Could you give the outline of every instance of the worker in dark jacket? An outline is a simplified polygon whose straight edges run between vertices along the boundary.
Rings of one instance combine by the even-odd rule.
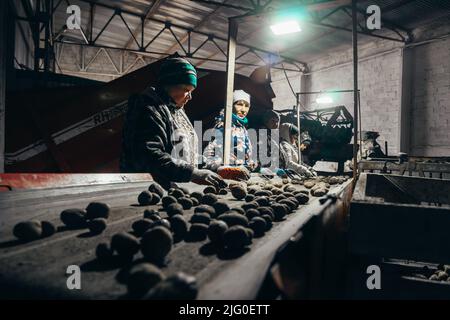
[[[172,182],[184,182],[193,181],[197,183],[217,185],[224,183],[221,177],[209,170],[202,170],[197,168],[197,154],[198,138],[193,127],[184,110],[184,106],[192,97],[192,93],[197,85],[197,74],[195,69],[187,60],[180,58],[169,58],[161,65],[157,88],[150,87],[140,94],[131,96],[128,102],[128,109],[123,130],[123,142],[120,163],[121,172],[134,173],[140,173],[147,172],[166,189],[170,188]]]

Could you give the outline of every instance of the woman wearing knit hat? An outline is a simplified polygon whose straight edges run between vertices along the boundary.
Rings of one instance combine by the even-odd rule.
[[[232,146],[231,145],[230,165],[237,166],[244,166],[252,170],[257,166],[252,158],[252,147],[247,128],[248,121],[247,117],[250,107],[250,95],[243,90],[235,90],[233,94],[233,108],[231,132]],[[204,156],[206,167],[212,170],[216,170],[223,165],[223,160],[221,154],[217,154],[223,150],[224,126],[224,110],[222,110],[216,120],[214,128],[216,131],[215,137],[209,143],[204,152]]]
[[[193,127],[184,110],[184,106],[192,97],[192,93],[197,85],[197,74],[195,69],[187,60],[180,58],[168,58],[161,64],[157,88],[150,87],[140,94],[130,96],[128,103],[128,109],[123,130],[123,136],[122,153],[120,161],[121,172],[134,173],[149,172],[154,179],[167,189],[171,187],[171,182],[185,182],[192,181],[205,184],[224,185],[223,181],[217,174],[207,170],[201,170],[197,168],[197,152],[198,138]]]
[[[293,170],[299,174],[306,177],[312,177],[317,176],[316,172],[310,167],[299,160],[298,153],[297,143],[299,131],[298,128],[290,123],[283,123],[280,127],[280,167],[284,169],[289,169]],[[302,140],[302,144],[307,142]]]

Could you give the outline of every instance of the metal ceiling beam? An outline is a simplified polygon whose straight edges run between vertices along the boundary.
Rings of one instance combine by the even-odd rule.
[[[324,23],[322,23],[311,21],[305,21],[305,23],[316,26],[334,29],[348,32],[352,32],[352,29],[347,28]],[[386,36],[378,35],[376,34],[363,31],[355,31],[359,34],[362,34],[368,36],[396,42],[400,42],[405,43],[406,41],[402,39],[399,39]]]
[[[382,12],[386,13],[393,10],[397,9],[408,4],[417,1],[415,0],[399,0],[401,1],[396,1],[396,3],[394,3],[383,8],[381,8]]]
[[[239,10],[251,11],[255,9],[253,6],[253,8],[238,6],[229,4],[225,4],[220,2],[209,0],[191,0],[189,1],[194,2],[206,4],[210,5],[219,6],[236,9]]]
[[[69,42],[58,40],[54,42],[68,46],[72,45],[107,49],[114,50],[121,50],[121,51],[133,53],[137,55],[141,55],[155,59],[158,59],[151,55],[162,56],[168,56],[170,55],[160,52],[144,51],[144,52],[132,49],[127,49],[108,46],[102,45],[97,45],[93,44],[89,45],[83,43],[77,42]],[[185,55],[180,55],[180,57],[187,58],[194,60],[201,60],[203,63],[203,60],[212,62],[225,63],[228,61],[224,60],[210,58],[198,57],[189,57]],[[262,65],[254,64],[255,63],[236,62],[236,64],[246,66],[259,67]],[[299,70],[293,69],[285,69],[288,71],[299,72]],[[272,69],[283,70],[282,68],[272,67]]]
[[[218,5],[215,9],[202,19],[202,21],[197,24],[193,27],[193,30],[198,29],[202,27],[209,22],[209,20],[223,7]],[[190,35],[191,31],[188,31],[188,34],[186,35],[181,39],[180,38],[180,43],[184,44],[186,41],[190,40]],[[169,49],[164,52],[166,53],[172,53],[173,49],[175,49],[178,45],[177,43],[173,43],[175,44],[169,48]],[[230,0],[224,0],[221,4],[225,4]],[[188,46],[188,52],[190,52],[190,43]]]
[[[408,33],[412,30],[410,30],[391,21],[387,19],[383,18],[381,18],[381,21],[383,25],[389,28],[395,28],[402,31],[406,33]],[[359,8],[356,8],[357,12],[367,17],[367,15],[366,11]],[[385,8],[380,8],[381,10],[382,16]],[[350,7],[346,7],[350,9],[352,8]]]
[[[77,0],[86,3],[91,3],[98,6],[109,9],[114,11],[114,15],[119,12],[128,14],[132,16],[143,17],[140,15],[130,11],[117,8],[113,6],[102,3],[100,3],[90,0]],[[211,34],[204,32],[193,30],[190,28],[174,23],[170,23],[171,27],[174,27],[183,30],[206,36],[211,36]],[[237,45],[270,54],[276,54],[271,51],[259,48],[242,43],[238,42]],[[153,18],[149,18],[144,20],[147,21],[147,20],[159,23],[163,25],[167,24],[167,22],[159,19]],[[299,63],[299,64],[306,65],[304,62],[300,61],[287,57],[281,56],[282,58]],[[227,42],[227,39],[219,36],[213,35],[214,39],[224,41],[222,42]],[[94,41],[94,42],[98,39],[98,34]],[[121,49],[120,47],[116,49]]]
[[[152,4],[148,9],[144,17],[144,19],[143,26],[139,25],[136,27],[132,34],[132,35],[126,43],[125,48],[129,48],[133,42],[134,38],[136,38],[140,32],[144,32],[143,31],[149,22],[150,21],[149,19],[154,16],[154,15],[158,10],[162,4],[163,4],[164,0],[155,0]]]

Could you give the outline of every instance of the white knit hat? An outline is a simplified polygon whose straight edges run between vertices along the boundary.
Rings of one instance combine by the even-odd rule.
[[[237,101],[241,100],[246,101],[250,106],[250,95],[243,90],[235,90],[233,94],[233,103],[237,102]]]

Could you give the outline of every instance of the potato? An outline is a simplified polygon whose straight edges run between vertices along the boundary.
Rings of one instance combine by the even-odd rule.
[[[247,210],[251,209],[255,209],[259,207],[259,204],[258,203],[253,201],[253,202],[246,203],[241,206],[243,210],[247,211]]]
[[[315,186],[316,182],[317,181],[312,180],[309,180],[305,181],[303,185],[305,186],[303,187],[310,189]]]
[[[149,188],[148,186],[148,191],[157,194],[161,199],[164,195],[164,190],[159,184],[155,182],[155,183],[150,184]]]
[[[283,190],[279,188],[274,188],[271,190],[273,195],[279,195],[283,193]]]
[[[161,218],[159,212],[153,209],[146,209],[143,216],[145,219],[149,219],[153,220],[154,218],[151,217],[155,216],[159,217],[155,219]]]
[[[159,263],[163,262],[165,258],[170,251],[172,247],[173,243],[173,238],[171,233],[166,227],[158,226],[151,229],[144,233],[141,240],[141,251],[145,258]]]
[[[298,202],[300,205],[308,203],[309,199],[308,195],[305,194],[301,192],[295,194],[295,198]]]
[[[253,237],[254,239],[254,232],[253,230],[249,228],[245,228],[246,234],[247,232],[248,239],[248,243],[251,244],[252,242]]]
[[[279,221],[283,219],[286,215],[288,210],[286,208],[283,204],[274,204],[270,207],[272,208],[274,213],[275,221]]]
[[[183,207],[181,204],[177,203],[173,203],[169,205],[166,208],[167,215],[170,217],[177,214],[183,215],[184,214]]]
[[[241,186],[239,185],[235,185],[231,187],[230,188],[231,192],[233,197],[238,200],[241,200],[245,198],[247,194],[246,190]]]
[[[320,188],[313,191],[312,195],[318,197],[320,197],[326,195],[328,192],[328,190],[324,188]]]
[[[247,190],[248,194],[255,194],[256,192],[261,190],[261,188],[257,186],[250,186],[252,187],[248,187]]]
[[[290,208],[287,204],[280,203],[280,205],[284,207],[287,214],[290,214],[291,213]]]
[[[185,196],[185,195],[183,191],[179,189],[175,189],[173,190],[167,194],[174,197],[177,199],[178,199]]]
[[[251,194],[247,194],[244,199],[246,202],[251,202],[255,199],[255,195]]]
[[[256,209],[251,208],[253,209],[248,209],[245,216],[246,216],[248,220],[251,220],[252,218],[260,216],[260,212]]]
[[[193,204],[193,201],[190,199],[186,197],[182,197],[178,199],[178,203],[181,204],[184,210],[188,210],[192,208]]]
[[[144,298],[146,300],[195,300],[197,296],[198,292],[197,284],[195,278],[187,275],[181,272],[180,272],[158,283]]]
[[[104,262],[108,262],[113,256],[113,251],[107,243],[101,243],[97,245],[96,250],[96,257],[99,261]]]
[[[67,209],[61,212],[60,217],[61,221],[65,224],[64,225],[71,229],[78,229],[85,228],[87,227],[86,216],[86,211],[81,209],[77,209],[73,208],[75,209]]]
[[[267,190],[269,191],[275,187],[270,183],[266,183],[263,187],[263,190]]]
[[[110,208],[108,204],[101,202],[90,202],[86,208],[86,214],[85,216],[87,220],[89,220],[97,218],[103,218],[107,219],[109,216],[110,212]]]
[[[283,183],[282,182],[278,180],[279,181],[274,181],[273,184],[274,188],[281,188],[283,187]]]
[[[41,238],[42,234],[42,226],[40,221],[34,220],[30,220],[32,221],[27,221],[21,222],[15,225],[13,231],[14,236],[23,241],[32,241]]]
[[[227,195],[228,193],[228,191],[226,189],[222,188],[223,189],[219,189],[218,194],[221,195]]]
[[[240,214],[245,215],[245,210],[241,208],[237,207],[235,207],[230,210],[233,211],[234,211]]]
[[[236,225],[231,227],[224,233],[224,244],[227,249],[232,250],[239,250],[247,246],[251,243],[251,240],[250,235],[246,229],[246,228],[240,225]]]
[[[203,196],[200,202],[202,204],[211,205],[211,206],[216,202],[218,201],[217,196],[211,193],[208,193]]]
[[[329,178],[328,182],[330,185],[334,185],[339,183],[339,178],[334,176],[333,176]]]
[[[170,231],[171,229],[171,225],[169,220],[165,219],[162,219],[154,221],[151,227],[151,228],[160,226],[164,227]]]
[[[204,212],[197,212],[199,213],[194,213],[191,218],[190,221],[192,224],[197,223],[199,223],[209,225],[211,220],[210,215]]]
[[[249,228],[253,230],[255,235],[258,236],[260,236],[264,234],[266,230],[267,224],[265,219],[261,217],[256,216],[252,218],[249,223]]]
[[[88,223],[88,227],[91,233],[94,234],[99,234],[103,232],[106,229],[107,225],[107,220],[104,218],[95,218],[97,219],[90,220]]]
[[[213,220],[209,226],[207,235],[208,235],[209,240],[214,243],[219,244],[223,242],[223,236],[225,232],[228,228],[227,224],[223,221],[217,220]]]
[[[194,209],[194,213],[204,212],[209,214],[210,216],[214,218],[217,215],[215,211],[214,207],[210,206],[211,205],[207,205],[201,204],[203,205],[200,205]]]
[[[219,201],[215,203],[214,202],[213,206],[215,210],[216,215],[219,215],[225,212],[230,210],[230,208],[228,204],[224,202]]]
[[[203,194],[209,194],[207,193],[216,194],[218,193],[216,188],[212,186],[210,186],[206,187],[203,191]]]
[[[196,200],[198,199],[192,197],[191,199],[190,197],[191,203],[192,201],[192,206],[195,207],[196,207],[200,204],[199,200]]]
[[[202,241],[206,239],[208,231],[209,226],[207,224],[199,223],[192,223],[190,227],[188,236],[193,240],[196,241]]]
[[[150,205],[152,201],[152,193],[151,193],[148,191],[142,191],[138,196],[138,203],[143,206],[148,205]]]
[[[296,191],[296,188],[293,186],[289,184],[288,184],[283,187],[283,191],[286,192],[291,193]]]
[[[296,208],[296,204],[289,199],[285,199],[278,202],[281,204],[286,204],[289,208],[289,212],[287,213],[289,213],[295,210]]]
[[[203,198],[203,194],[200,192],[192,192],[191,194],[191,198],[196,198],[200,203],[202,196]]]
[[[154,221],[153,221],[149,219],[143,219],[135,221],[132,225],[132,228],[135,233],[137,236],[141,236],[148,230],[152,227],[153,227]]]
[[[56,228],[54,224],[48,221],[42,221],[41,224],[42,232],[41,237],[46,238],[44,237],[49,237],[56,233]]]
[[[265,214],[261,216],[265,221],[266,223],[266,231],[270,230],[272,228],[273,224],[273,218],[269,215]]]
[[[165,196],[161,199],[163,207],[164,208],[166,209],[170,204],[177,203],[177,199],[175,197],[168,195],[169,196]]]
[[[229,227],[231,227],[236,225],[240,225],[246,227],[248,226],[248,220],[245,216],[238,213],[232,211],[228,211],[228,212],[221,215],[216,219],[224,221]]]
[[[289,192],[284,192],[283,194],[286,198],[295,197],[295,195],[293,193]]]
[[[261,216],[266,214],[270,216],[271,216],[272,220],[274,219],[274,212],[272,208],[268,206],[264,206],[266,207],[260,207],[257,209],[259,212]]]
[[[114,235],[111,240],[111,249],[119,254],[119,255],[127,257],[134,256],[139,250],[139,240],[134,236],[126,232],[121,232]]]
[[[258,191],[254,194],[256,198],[257,197],[269,197],[273,195],[274,194],[270,191],[266,190],[262,190]]]
[[[131,297],[141,297],[145,295],[148,291],[165,278],[164,274],[162,272],[159,268],[154,265],[150,263],[141,263],[136,265],[131,268],[130,273],[127,280],[127,286],[128,292]]]
[[[188,224],[184,217],[181,215],[175,215],[170,218],[170,221],[172,229],[172,230],[174,234],[177,239],[184,239],[187,233],[188,229]]]
[[[256,197],[254,201],[258,203],[259,206],[269,206],[270,204],[270,199],[269,201],[268,197],[264,196],[258,196],[260,197]]]
[[[161,199],[162,198],[158,195],[160,194],[155,193],[151,193],[152,197],[150,204],[151,205],[155,205],[159,203]]]

